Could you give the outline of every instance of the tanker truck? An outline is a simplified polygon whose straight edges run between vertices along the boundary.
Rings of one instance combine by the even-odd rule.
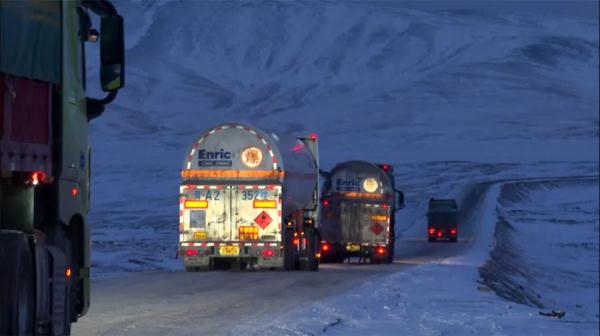
[[[115,98],[117,92],[124,84],[123,20],[111,3],[105,0],[65,1],[50,0],[38,1],[1,1],[0,6],[0,335],[69,335],[71,323],[86,313],[90,304],[90,234],[86,219],[90,202],[90,166],[89,121],[102,113],[105,105]],[[108,94],[102,99],[86,97],[86,79],[85,44],[100,39],[100,87]],[[100,16],[100,33],[92,27],[92,15]]]
[[[358,257],[362,260],[368,260],[372,263],[392,262],[394,255],[395,225],[395,212],[404,206],[404,197],[403,193],[395,189],[395,182],[392,165],[386,164],[374,164],[363,161],[347,161],[336,165],[331,172],[321,172],[326,176],[321,199],[322,204],[320,213],[321,231],[321,253],[323,262],[343,262],[346,258]],[[398,193],[398,203],[396,204],[396,193]]]
[[[316,219],[319,207],[319,173],[318,146],[316,134],[300,137],[267,133],[253,126],[235,123],[228,123],[213,127],[201,133],[186,153],[181,174],[179,209],[179,253],[186,271],[222,269],[278,269],[286,271],[297,270],[317,270],[319,263],[319,224]]]

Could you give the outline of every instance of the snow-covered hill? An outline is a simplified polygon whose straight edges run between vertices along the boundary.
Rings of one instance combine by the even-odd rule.
[[[556,1],[538,11],[535,2],[509,5],[502,2],[411,2],[367,1],[359,2],[329,1],[144,1],[116,2],[127,21],[127,85],[103,117],[93,121],[93,187],[91,221],[94,233],[96,271],[158,267],[173,256],[176,239],[176,195],[180,167],[185,150],[201,130],[222,121],[242,121],[281,132],[319,132],[323,167],[328,168],[340,161],[354,158],[393,163],[404,175],[400,185],[410,185],[419,173],[427,177],[428,161],[462,161],[479,163],[539,166],[539,162],[552,161],[586,162],[594,167],[598,161],[598,19],[586,14],[598,6],[592,2],[577,2],[584,10],[572,12],[570,2],[561,7]],[[130,255],[131,248],[154,256],[142,261]],[[569,168],[559,163],[557,175],[569,175]],[[522,174],[535,175],[535,169]]]

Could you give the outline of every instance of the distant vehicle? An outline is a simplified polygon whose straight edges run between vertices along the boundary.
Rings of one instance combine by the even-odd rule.
[[[428,228],[427,227],[428,241],[431,242],[439,240],[448,240],[454,242],[456,242],[458,238],[458,207],[456,201],[453,199],[435,199],[431,198],[429,202],[429,206],[427,214]]]
[[[185,158],[180,189],[180,251],[186,271],[232,268],[248,269],[319,270],[319,224],[316,217],[318,213],[319,181],[318,143],[316,133],[303,137],[279,136],[267,133],[255,127],[229,122],[204,131],[188,150]]]
[[[90,303],[90,230],[87,219],[90,204],[91,154],[89,122],[103,112],[104,106],[113,100],[124,83],[124,48],[123,19],[108,0],[67,1],[50,0],[40,1],[2,1],[0,8],[0,335],[70,335],[71,324],[87,313]],[[85,58],[88,43],[99,40],[100,62],[99,67],[101,89],[108,94],[102,99],[86,97],[86,69],[90,67]],[[92,28],[92,21],[100,22],[100,32]]]
[[[321,250],[323,261],[336,262],[343,262],[346,257],[359,257],[363,259],[369,259],[371,263],[392,262],[394,257],[395,227],[395,212],[404,206],[404,196],[402,192],[395,190],[395,183],[392,165],[386,164],[374,164],[364,161],[348,161],[335,166],[330,173],[322,173],[327,177],[324,187],[321,201],[322,205],[320,214],[321,226]],[[395,195],[396,191],[399,195],[397,205]]]

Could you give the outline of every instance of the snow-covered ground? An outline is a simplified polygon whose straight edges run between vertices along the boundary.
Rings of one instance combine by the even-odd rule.
[[[257,335],[320,335],[359,335],[363,334],[384,335],[410,334],[429,335],[598,335],[599,320],[598,309],[598,267],[599,199],[598,178],[591,179],[495,184],[490,186],[474,220],[480,223],[476,240],[462,256],[436,258],[409,269],[366,282],[342,295],[319,301],[307,307],[245,323],[235,328],[231,334],[250,330]],[[538,313],[552,310],[562,310],[567,314],[561,319],[542,316]],[[411,263],[411,259],[399,257],[400,262]]]
[[[342,160],[359,159],[394,164],[398,186],[407,194],[407,207],[399,213],[397,256],[404,264],[416,265],[377,280],[370,280],[357,288],[267,320],[257,317],[243,323],[259,333],[352,333],[402,331],[409,334],[593,334],[598,324],[598,267],[598,213],[593,192],[599,183],[506,183],[526,178],[597,176],[599,167],[598,5],[597,1],[305,1],[188,1],[139,0],[115,3],[127,22],[127,84],[103,117],[92,122],[93,162],[93,189],[91,214],[94,277],[152,270],[181,270],[176,254],[179,171],[186,148],[203,129],[224,121],[239,121],[280,132],[299,134],[315,131],[319,134],[321,161],[326,170]],[[430,196],[460,198],[466,225],[456,246],[423,242],[425,204]],[[561,320],[538,316],[538,310],[563,309],[568,314]],[[535,275],[520,276],[522,270],[535,270]],[[526,225],[535,220],[542,225]]]

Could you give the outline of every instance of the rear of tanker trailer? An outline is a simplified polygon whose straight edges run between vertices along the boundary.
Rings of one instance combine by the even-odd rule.
[[[207,130],[196,140],[187,153],[182,172],[182,182],[180,188],[180,251],[186,271],[239,268],[252,269],[318,270],[319,244],[318,223],[316,219],[319,201],[317,137],[291,137],[269,134],[251,126],[239,124],[223,124]]]

